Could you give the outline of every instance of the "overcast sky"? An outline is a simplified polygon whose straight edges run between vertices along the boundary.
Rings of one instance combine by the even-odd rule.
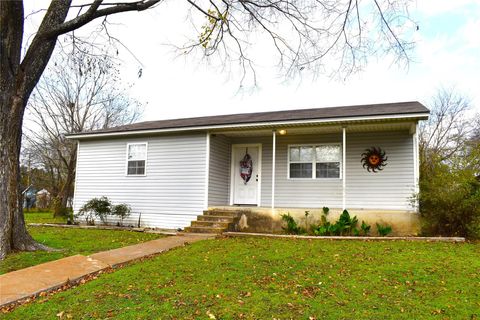
[[[175,58],[171,48],[166,43],[183,44],[186,31],[190,26],[184,17],[183,3],[177,0],[165,3],[147,13],[128,13],[114,18],[112,28],[115,35],[133,52],[140,62],[136,62],[125,49],[120,48],[123,64],[122,75],[126,82],[133,82],[132,96],[145,104],[145,110],[142,120],[150,120],[223,114],[363,104],[417,100],[427,105],[430,99],[440,87],[453,87],[471,98],[473,104],[480,110],[480,0],[422,0],[412,2],[410,12],[413,19],[418,22],[420,29],[415,35],[416,48],[412,53],[413,62],[407,68],[393,64],[388,58],[371,61],[365,70],[344,80],[333,79],[321,74],[315,80],[308,76],[287,81],[278,74],[278,70],[268,63],[268,56],[259,60],[256,69],[258,77],[257,87],[252,88],[252,83],[247,81],[243,90],[239,90],[241,75],[236,72],[226,72],[194,59]],[[26,15],[49,2],[39,1],[27,1]],[[26,23],[27,33],[32,33],[38,20],[31,18]],[[141,79],[136,76],[140,66],[143,70]]]

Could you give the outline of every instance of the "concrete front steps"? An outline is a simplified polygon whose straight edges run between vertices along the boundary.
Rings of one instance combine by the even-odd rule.
[[[237,211],[213,209],[203,211],[203,215],[197,216],[197,220],[191,222],[191,226],[184,229],[185,232],[190,233],[210,233],[219,234],[226,231],[235,231],[235,224],[239,221],[240,215]]]

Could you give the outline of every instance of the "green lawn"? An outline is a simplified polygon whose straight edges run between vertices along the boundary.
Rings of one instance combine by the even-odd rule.
[[[53,216],[53,212],[48,211],[46,212],[38,212],[35,210],[33,210],[29,212],[28,211],[24,211],[25,222],[28,224],[29,223],[49,223],[66,224],[68,218],[64,217],[55,217]]]
[[[42,251],[32,252],[21,252],[8,255],[6,259],[0,262],[0,274],[20,269],[45,262],[77,254],[87,255],[92,253],[152,240],[161,237],[160,235],[128,231],[108,230],[76,229],[72,229],[52,227],[28,227],[29,231],[36,240],[52,248],[61,249],[63,251],[49,252]]]
[[[57,314],[75,319],[109,318],[128,319],[214,319],[268,319],[480,319],[480,244],[465,244],[410,242],[378,242],[244,238],[234,238],[203,241],[173,250],[151,259],[128,266],[113,273],[101,275],[98,279],[75,288],[18,308],[12,313],[3,315],[5,319],[57,319]]]

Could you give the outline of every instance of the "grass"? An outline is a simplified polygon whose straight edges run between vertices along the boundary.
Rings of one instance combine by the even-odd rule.
[[[43,251],[29,252],[19,252],[8,255],[6,259],[0,262],[0,274],[6,273],[12,271],[77,254],[87,255],[92,253],[121,247],[155,239],[160,237],[160,235],[128,231],[108,230],[76,229],[72,229],[52,227],[29,227],[30,234],[38,241],[52,248],[61,249],[63,251],[47,252]]]
[[[68,218],[64,217],[55,217],[53,216],[53,212],[48,211],[44,212],[40,212],[33,209],[30,211],[24,211],[25,222],[28,224],[31,223],[47,223],[66,224]]]
[[[154,258],[128,266],[113,273],[101,275],[98,279],[75,288],[49,297],[44,297],[29,305],[20,307],[11,313],[3,315],[5,319],[57,319],[57,313],[64,318],[83,319],[99,318],[134,319],[225,319],[478,319],[480,315],[480,245],[471,243],[379,242],[242,238],[203,241],[170,251]]]

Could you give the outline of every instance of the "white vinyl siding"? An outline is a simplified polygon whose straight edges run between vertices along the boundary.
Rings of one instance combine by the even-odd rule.
[[[141,225],[164,228],[176,228],[188,226],[202,212],[204,204],[206,145],[206,136],[204,132],[199,134],[169,135],[137,139],[117,139],[86,141],[81,141],[78,154],[77,177],[74,204],[75,213],[87,201],[94,197],[107,196],[114,204],[121,203],[128,203],[132,208],[132,216],[137,217],[141,212]],[[126,176],[125,171],[125,154],[128,143],[143,143],[148,142],[148,171],[146,176]]]
[[[230,138],[220,135],[211,135],[210,140],[210,156],[208,202],[208,206],[217,206],[228,205],[230,197],[229,191],[230,187],[231,150]]]
[[[413,210],[411,200],[414,190],[414,166],[413,143],[412,135],[407,131],[404,132],[379,132],[365,133],[347,134],[347,167],[346,204],[347,208],[370,209]],[[363,168],[360,162],[360,155],[368,148],[373,147],[379,147],[386,152],[386,156],[388,157],[387,164],[382,171],[375,173],[369,172]]]
[[[340,202],[341,205],[342,192],[341,183],[341,179],[288,179],[288,146],[303,144],[301,145],[337,144],[341,139],[341,134],[309,135],[288,135],[277,137],[276,181],[275,190],[275,207],[297,207],[301,208],[330,206],[329,207],[337,207]]]

